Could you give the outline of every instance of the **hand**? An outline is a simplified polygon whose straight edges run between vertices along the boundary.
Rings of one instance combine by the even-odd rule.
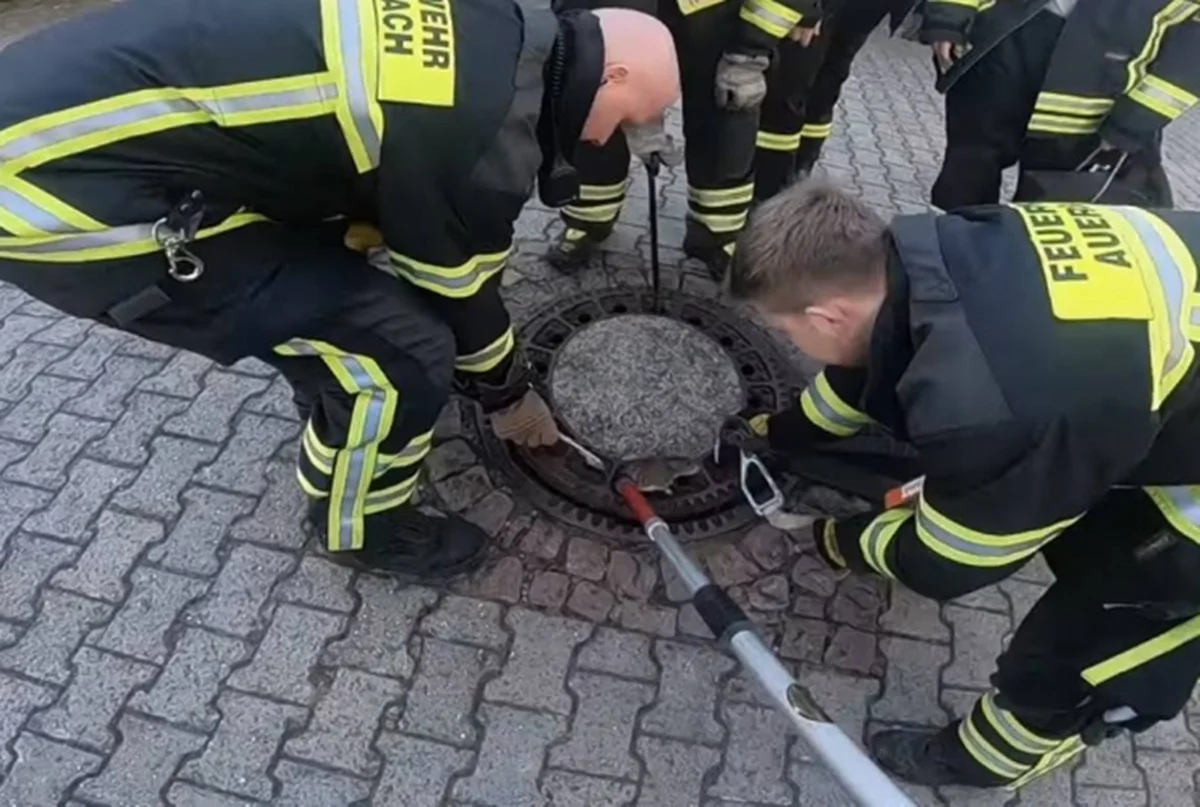
[[[683,150],[670,134],[666,132],[662,120],[642,124],[625,123],[621,126],[630,152],[646,164],[657,155],[661,163],[670,167],[679,165],[683,158]]]
[[[805,27],[802,25],[798,25],[792,28],[788,35],[788,38],[798,43],[803,47],[808,47],[814,39],[821,35],[821,21],[819,20],[811,27]]]
[[[953,64],[958,54],[957,50],[953,43],[947,41],[933,42],[931,46],[935,58],[940,68],[944,71],[950,68]]]
[[[537,448],[553,445],[559,441],[559,432],[552,413],[542,397],[533,389],[529,389],[521,399],[504,409],[499,410],[492,415],[492,427],[495,434],[500,440],[508,440],[519,446],[530,448]]]
[[[760,454],[768,450],[767,432],[769,415],[765,413],[754,413],[745,411],[726,418],[718,434],[718,461],[724,463],[731,457],[737,457],[740,450],[744,450],[750,454]]]
[[[734,110],[749,110],[761,105],[767,91],[765,72],[770,64],[767,56],[753,56],[736,53],[724,53],[718,63],[715,82],[716,100],[719,108]]]

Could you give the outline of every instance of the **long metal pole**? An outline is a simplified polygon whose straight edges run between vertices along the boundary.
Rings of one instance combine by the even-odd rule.
[[[661,159],[657,153],[651,155],[645,162],[647,172],[649,209],[651,277],[652,289],[652,313],[661,313],[661,270],[659,248],[659,232],[657,208],[657,187],[656,180],[661,164]]]
[[[788,716],[807,745],[828,768],[841,785],[860,807],[916,807],[913,803],[859,747],[829,719],[811,696],[782,665],[761,640],[748,616],[722,589],[711,582],[698,565],[682,548],[664,521],[658,517],[638,487],[628,479],[617,479],[615,487],[644,529],[647,536],[659,549],[689,591],[693,604],[709,628],[752,674],[782,713]]]

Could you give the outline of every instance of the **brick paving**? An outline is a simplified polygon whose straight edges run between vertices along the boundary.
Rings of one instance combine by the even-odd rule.
[[[249,361],[228,369],[61,315],[6,286],[0,289],[0,804],[219,807],[238,805],[496,805],[698,807],[846,804],[837,789],[727,657],[713,648],[700,621],[646,548],[604,541],[537,516],[482,465],[457,406],[446,410],[429,467],[431,495],[496,532],[497,556],[477,575],[445,590],[397,584],[337,567],[307,542],[297,523],[303,506],[290,474],[298,428],[286,386],[265,366]],[[985,686],[998,648],[1050,579],[1037,563],[1010,580],[942,607],[865,579],[834,580],[810,554],[765,525],[736,538],[695,546],[714,576],[745,604],[838,723],[856,739],[887,724],[938,724],[963,711]],[[924,50],[876,36],[854,67],[822,168],[887,213],[922,210],[940,158],[941,117]],[[1200,700],[1185,715],[1144,735],[1116,740],[1018,795],[912,788],[920,805],[1116,806],[1196,804]],[[644,184],[637,182],[601,266],[570,281],[553,276],[539,259],[560,227],[553,213],[532,204],[519,225],[519,252],[506,283],[517,319],[571,284],[639,282],[647,245]],[[662,189],[664,255],[673,278],[699,294],[713,289],[680,254],[685,194],[681,175],[671,174]],[[1200,202],[1200,119],[1192,116],[1171,128],[1166,151],[1181,208]],[[0,0],[0,43],[42,22],[72,13],[84,3]],[[845,505],[819,490],[810,504]]]

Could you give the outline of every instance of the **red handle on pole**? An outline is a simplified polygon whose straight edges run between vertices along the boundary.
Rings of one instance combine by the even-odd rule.
[[[645,525],[658,518],[656,514],[646,498],[633,481],[627,478],[620,478],[615,485],[617,491],[622,497],[633,514],[641,524]]]

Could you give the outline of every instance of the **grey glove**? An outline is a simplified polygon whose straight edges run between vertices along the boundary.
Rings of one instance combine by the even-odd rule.
[[[683,154],[682,150],[671,135],[665,131],[663,120],[643,124],[623,123],[622,128],[629,150],[643,162],[647,162],[656,154],[663,165],[676,166],[682,162]]]
[[[765,73],[770,63],[767,56],[753,56],[736,53],[724,53],[717,66],[715,83],[716,101],[719,108],[734,110],[744,110],[756,108],[762,103],[767,91],[767,85]]]

